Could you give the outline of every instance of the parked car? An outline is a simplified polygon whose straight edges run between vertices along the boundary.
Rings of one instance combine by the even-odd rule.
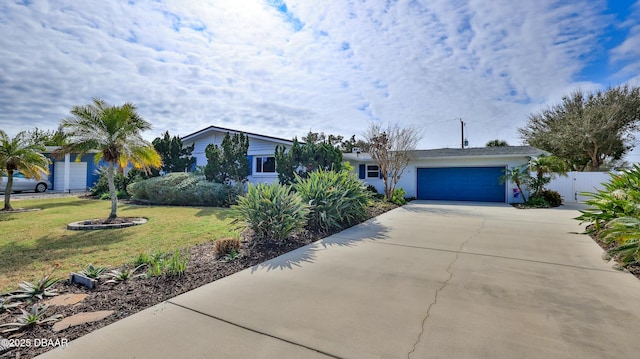
[[[46,176],[39,180],[31,178],[27,178],[24,174],[18,171],[14,171],[12,191],[13,192],[31,191],[38,192],[44,192],[48,189],[52,187]],[[7,183],[7,179],[6,175],[3,175],[0,182],[0,192],[3,193],[5,192]]]

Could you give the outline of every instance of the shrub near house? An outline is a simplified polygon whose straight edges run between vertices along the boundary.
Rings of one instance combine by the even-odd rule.
[[[161,177],[156,177],[130,184],[127,188],[127,192],[131,195],[133,199],[150,201],[150,203],[172,205],[210,206],[219,207],[229,205],[234,196],[229,185],[211,182],[205,179],[189,173],[171,173]]]

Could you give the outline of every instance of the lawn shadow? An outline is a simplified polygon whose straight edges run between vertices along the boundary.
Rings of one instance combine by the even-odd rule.
[[[75,255],[77,250],[91,248],[95,248],[94,252],[103,252],[106,245],[127,240],[131,234],[126,228],[121,229],[96,230],[92,231],[70,231],[60,238],[53,238],[46,236],[41,237],[35,240],[35,245],[23,245],[19,242],[13,241],[0,246],[0,256],[3,260],[5,268],[0,269],[3,273],[9,268],[16,271],[30,266],[34,263],[43,262],[53,262],[60,261],[68,257]]]
[[[0,211],[0,222],[5,222],[10,221],[16,219],[10,214],[12,213],[1,213]]]
[[[165,207],[169,208],[173,207],[178,208],[189,208],[198,210],[194,215],[197,217],[208,217],[213,216],[220,220],[227,220],[231,218],[231,209],[224,207],[214,207],[192,206],[176,206],[172,205],[152,204],[126,203],[128,204],[119,207],[118,211],[126,211],[138,209],[142,208],[155,207]]]
[[[39,203],[35,202],[31,205],[25,206],[25,208],[38,208],[43,210],[47,209],[63,207],[79,207],[89,203],[84,201],[95,201],[90,199],[80,199],[80,200],[65,202],[67,201],[58,201],[47,203]]]
[[[230,208],[224,207],[200,207],[200,210],[194,215],[197,217],[208,217],[213,216],[219,220],[224,221],[232,219],[232,212]]]
[[[251,274],[261,269],[265,269],[269,271],[277,269],[294,269],[294,267],[300,267],[305,263],[314,263],[317,257],[317,252],[327,249],[332,246],[347,247],[354,247],[356,243],[365,240],[370,241],[383,240],[387,238],[388,229],[373,218],[361,224],[354,226],[335,234],[272,259],[254,266],[251,269]]]

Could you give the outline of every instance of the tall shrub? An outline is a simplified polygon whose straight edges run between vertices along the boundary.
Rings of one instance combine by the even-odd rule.
[[[206,147],[205,152],[208,162],[204,169],[204,173],[208,181],[214,181],[220,183],[227,183],[231,181],[238,183],[244,183],[250,171],[250,166],[247,157],[249,142],[248,136],[242,133],[238,133],[231,135],[227,132],[220,146],[214,144],[210,144]]]
[[[352,172],[344,171],[339,172],[319,170],[309,174],[308,178],[303,179],[297,176],[293,189],[310,205],[311,210],[307,227],[314,230],[328,230],[341,227],[345,224],[352,224],[366,216],[366,208],[371,196],[363,182],[357,179]]]
[[[153,203],[170,205],[211,206],[217,207],[229,205],[229,195],[230,187],[227,185],[210,182],[203,178],[188,173],[180,172],[176,172],[160,177],[155,177],[130,184],[126,189],[134,199],[147,200]]]
[[[311,173],[318,170],[332,170],[337,171],[341,170],[343,157],[339,148],[328,141],[318,139],[313,133],[309,133],[302,145],[295,137],[291,148],[287,150],[284,146],[276,146],[275,154],[276,168],[280,184],[292,184],[296,179],[296,177],[305,178]]]
[[[237,205],[233,206],[235,221],[244,223],[246,227],[253,230],[256,240],[275,241],[280,242],[293,232],[302,229],[306,223],[309,209],[300,196],[291,190],[289,186],[273,184],[273,185],[261,183],[256,186],[249,184],[247,193],[237,198]]]

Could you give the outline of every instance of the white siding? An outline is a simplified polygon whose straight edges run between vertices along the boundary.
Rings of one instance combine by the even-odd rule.
[[[264,155],[273,156],[275,152],[275,149],[278,143],[273,142],[260,139],[250,138],[250,142],[248,151],[248,155]]]
[[[278,183],[278,178],[277,174],[269,174],[267,175],[261,175],[257,176],[253,175],[248,176],[248,180],[249,182],[254,184],[263,183],[273,184]]]
[[[195,143],[194,150],[192,154],[196,159],[196,166],[205,166],[207,162],[205,151],[206,147],[211,144],[221,145],[224,135],[218,132],[212,132],[208,134],[201,137],[196,141],[185,141],[183,144],[184,147],[190,146]]]
[[[249,182],[254,183],[274,183],[278,181],[277,173],[257,174],[255,171],[255,156],[274,156],[276,146],[283,145],[278,142],[252,137],[250,134],[249,141],[248,155],[253,157],[251,171],[252,175],[248,177]],[[196,159],[196,166],[205,166],[207,162],[205,151],[206,147],[210,144],[215,144],[220,146],[227,132],[215,131],[211,131],[206,134],[199,136],[196,140],[184,141],[183,146],[189,146],[195,143],[194,150],[192,154]],[[286,145],[287,149],[291,146]]]

